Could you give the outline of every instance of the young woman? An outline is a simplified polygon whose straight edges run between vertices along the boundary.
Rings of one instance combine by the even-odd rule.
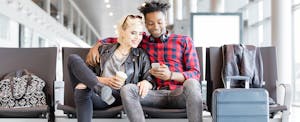
[[[120,89],[124,84],[136,84],[143,87],[140,88],[140,92],[148,91],[150,89],[154,88],[155,84],[152,80],[150,73],[148,72],[150,68],[150,62],[148,57],[146,53],[141,49],[137,48],[142,39],[144,29],[143,31],[144,24],[141,16],[137,15],[128,15],[120,22],[117,28],[118,36],[118,43],[114,44],[104,44],[99,47],[100,62],[97,66],[93,66],[88,67],[82,59],[77,55],[73,54],[69,56],[68,69],[69,67],[71,81],[73,82],[75,100],[78,122],[91,122],[92,117],[93,109],[103,109],[121,104]],[[127,79],[123,82],[115,76],[117,71],[122,71],[126,73]]]

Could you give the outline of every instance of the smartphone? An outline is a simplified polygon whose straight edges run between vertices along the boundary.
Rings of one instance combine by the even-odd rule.
[[[151,67],[154,68],[159,68],[160,66],[160,64],[158,63],[151,63]]]

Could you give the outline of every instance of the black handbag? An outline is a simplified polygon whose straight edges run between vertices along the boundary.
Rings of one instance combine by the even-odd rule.
[[[27,107],[34,107],[39,106],[46,105],[46,98],[45,94],[43,90],[45,86],[45,81],[40,78],[37,76],[29,72],[25,69],[21,69],[23,70],[18,70],[14,72],[8,73],[8,74],[4,76],[3,80],[0,81],[0,107],[10,108]]]

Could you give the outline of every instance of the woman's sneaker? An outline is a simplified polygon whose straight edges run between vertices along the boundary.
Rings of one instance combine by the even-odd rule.
[[[102,97],[100,98],[109,105],[113,104],[115,100],[115,99],[112,94],[112,89],[110,87],[106,86],[101,86],[97,84],[97,85],[94,86],[94,90],[96,94],[97,94]]]

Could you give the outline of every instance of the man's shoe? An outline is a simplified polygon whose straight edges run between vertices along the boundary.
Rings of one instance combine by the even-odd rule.
[[[101,96],[101,99],[109,105],[113,104],[115,100],[115,99],[112,94],[112,90],[111,88],[107,86],[103,86],[103,87],[98,84],[94,86],[94,91],[97,95]]]

